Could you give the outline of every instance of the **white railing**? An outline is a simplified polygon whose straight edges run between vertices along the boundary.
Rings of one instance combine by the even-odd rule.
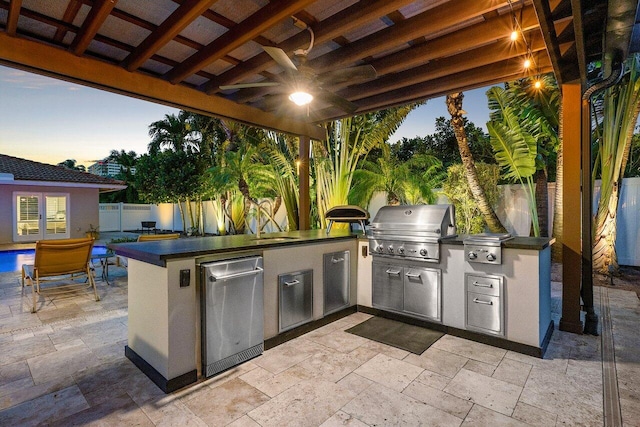
[[[154,205],[117,203],[113,204],[101,203],[99,213],[100,231],[132,231],[141,230],[141,221],[156,221],[156,228],[163,230],[183,231],[179,208],[174,204],[164,204]],[[640,266],[640,226],[640,178],[628,178],[623,180],[618,211],[618,228],[616,246],[619,263],[623,265]],[[524,192],[519,184],[501,185],[501,195],[495,212],[508,230],[514,235],[528,236],[531,225],[531,220]],[[201,220],[206,233],[217,234],[216,218],[211,202],[204,202]],[[386,204],[386,196],[381,193],[375,196],[368,207],[372,219],[379,209]],[[553,208],[555,183],[549,183],[549,226],[551,229]],[[285,209],[282,205],[276,215],[276,220],[284,231],[287,222]],[[597,182],[594,194],[594,212],[597,205],[599,186]],[[264,232],[278,231],[272,224],[268,224]],[[447,203],[447,198],[441,195],[437,203]],[[251,227],[255,231],[255,220],[250,220]],[[579,218],[578,210],[575,217]],[[187,228],[192,225],[187,222]]]

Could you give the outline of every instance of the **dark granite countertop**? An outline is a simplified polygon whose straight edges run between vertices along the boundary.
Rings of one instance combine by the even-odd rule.
[[[502,248],[511,249],[519,249],[542,250],[555,243],[555,238],[543,237],[530,237],[516,236],[502,243]],[[449,237],[441,239],[442,244],[463,245],[463,240],[469,235],[458,235],[454,237]]]
[[[327,236],[326,231],[322,229],[263,234],[259,240],[254,234],[185,238],[166,240],[112,244],[108,245],[117,255],[165,267],[168,259],[189,258],[212,254],[248,250],[258,250],[276,247],[318,243],[330,240],[356,239],[358,235],[345,230],[333,230]]]

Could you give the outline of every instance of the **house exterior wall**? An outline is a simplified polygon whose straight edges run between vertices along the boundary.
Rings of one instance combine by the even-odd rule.
[[[84,188],[57,186],[39,186],[10,184],[0,185],[0,244],[13,243],[13,229],[14,225],[13,214],[14,205],[13,196],[13,192],[44,193],[65,193],[69,194],[69,222],[70,238],[84,237],[86,232],[89,228],[89,224],[95,226],[99,226],[99,190],[96,188]]]

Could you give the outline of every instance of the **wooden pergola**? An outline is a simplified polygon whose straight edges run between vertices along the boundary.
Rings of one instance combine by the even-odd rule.
[[[0,64],[187,110],[300,136],[301,165],[300,228],[309,228],[308,152],[311,139],[325,139],[323,122],[521,78],[553,72],[562,90],[564,113],[564,196],[565,216],[563,248],[564,290],[561,329],[580,333],[580,282],[590,284],[590,189],[579,184],[590,172],[589,135],[588,111],[581,97],[590,82],[590,64],[601,60],[605,76],[616,60],[638,50],[636,28],[638,0],[226,0],[0,0]],[[309,86],[315,100],[302,109],[286,99],[292,85],[301,82]],[[306,50],[306,62],[293,69],[282,58],[277,62],[262,46],[277,48],[288,57]],[[375,68],[375,76],[366,76],[349,68],[366,66]],[[225,89],[220,87],[239,84],[259,87]],[[575,221],[577,206],[582,206],[582,222]],[[515,29],[520,37],[514,42],[509,37]],[[529,69],[522,66],[525,58],[532,60]]]

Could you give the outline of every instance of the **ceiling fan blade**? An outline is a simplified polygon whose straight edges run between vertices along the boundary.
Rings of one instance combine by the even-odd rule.
[[[329,71],[319,75],[317,78],[318,82],[325,83],[334,84],[346,82],[358,82],[375,79],[377,77],[377,73],[374,67],[370,65],[364,65],[353,67]]]
[[[222,90],[237,89],[249,88],[264,87],[269,87],[278,86],[281,84],[277,82],[256,82],[254,83],[245,83],[229,85],[225,85],[218,87]]]
[[[336,106],[349,114],[353,113],[357,110],[358,106],[354,103],[331,92],[324,90],[320,90],[316,92],[316,96],[320,99]]]
[[[268,46],[262,46],[266,53],[267,53],[282,67],[287,71],[298,71],[296,66],[282,49],[274,47]]]

